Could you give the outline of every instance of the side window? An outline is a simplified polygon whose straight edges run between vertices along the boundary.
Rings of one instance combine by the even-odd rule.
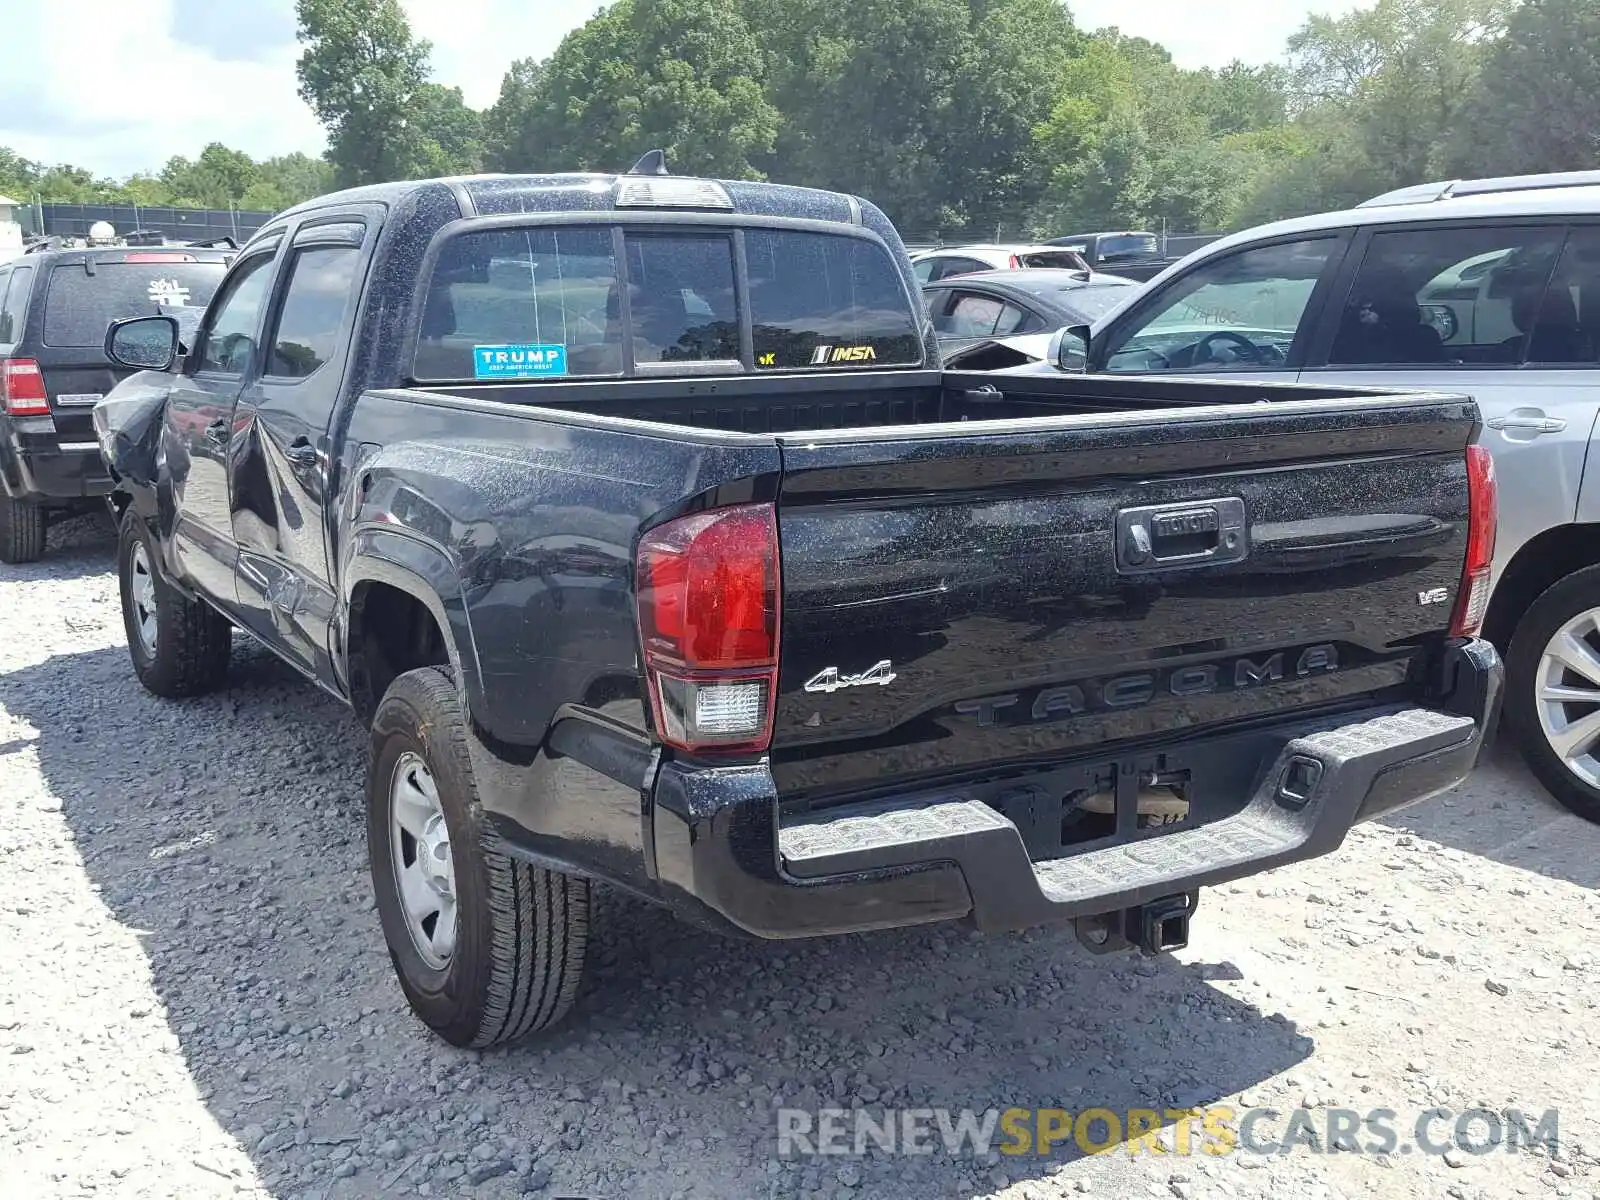
[[[972,292],[956,293],[954,302],[945,316],[935,321],[936,330],[941,334],[949,336],[987,336],[992,333],[1006,306],[1001,300]]]
[[[242,265],[217,298],[209,325],[199,348],[198,370],[241,375],[248,367],[255,350],[272,273],[273,253],[266,252]]]
[[[1038,323],[1032,314],[1014,305],[1008,304],[1002,309],[993,331],[996,336],[1007,336],[1031,331]]]
[[[947,278],[984,270],[990,269],[988,264],[976,259],[957,257],[952,257],[940,260],[934,278],[938,279]]]
[[[938,265],[938,259],[924,258],[914,264],[914,274],[919,284],[924,284],[931,282],[934,272]]]
[[[1547,319],[1540,317],[1540,306],[1562,243],[1562,230],[1548,226],[1462,225],[1451,228],[1395,229],[1374,234],[1342,306],[1328,358],[1329,366],[1515,365],[1521,361],[1536,319],[1551,326],[1552,351],[1571,353],[1571,346],[1556,346],[1556,327],[1575,333],[1577,316],[1560,308],[1552,291]]]
[[[1327,271],[1338,241],[1333,235],[1304,241],[1279,243],[1237,251],[1205,262],[1174,280],[1112,333],[1102,369],[1112,372],[1143,372],[1195,368],[1213,372],[1221,370],[1277,369],[1284,366],[1317,283]]]
[[[314,246],[296,251],[289,267],[289,281],[262,374],[279,378],[298,379],[312,375],[331,358],[349,307],[353,303],[361,250],[351,246]]]
[[[1530,325],[1530,339],[1524,360],[1533,365],[1600,367],[1600,227],[1589,226],[1572,229],[1538,310],[1531,314],[1525,311],[1515,314],[1520,324]]]
[[[22,339],[25,312],[34,270],[32,266],[19,266],[10,271],[9,280],[0,272],[0,344],[12,344]]]

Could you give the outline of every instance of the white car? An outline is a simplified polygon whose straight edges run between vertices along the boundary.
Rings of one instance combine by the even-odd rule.
[[[1079,252],[1073,249],[1043,244],[974,244],[946,247],[914,253],[910,256],[919,285],[923,285],[944,278],[980,271],[1043,267],[1089,271],[1088,265]]]
[[[1563,805],[1600,822],[1600,454],[1592,453],[1600,411],[1600,170],[1551,175],[1434,183],[1381,195],[1352,210],[1294,219],[1235,234],[1205,246],[1162,272],[1120,309],[1059,336],[1046,360],[1008,370],[1173,374],[1438,390],[1469,395],[1478,403],[1499,482],[1498,533],[1488,582],[1451,602],[1486,609],[1482,630],[1507,659],[1505,716],[1535,774]],[[1351,647],[1353,657],[1383,657],[1383,646]],[[1395,498],[1375,495],[1362,501],[1372,513]],[[1329,574],[1362,571],[1358,555]]]

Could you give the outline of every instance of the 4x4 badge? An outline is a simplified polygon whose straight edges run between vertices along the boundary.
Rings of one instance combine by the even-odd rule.
[[[805,682],[803,690],[814,693],[830,693],[844,688],[871,685],[885,686],[894,681],[896,677],[890,660],[881,660],[865,671],[854,675],[842,675],[836,667],[827,667]]]

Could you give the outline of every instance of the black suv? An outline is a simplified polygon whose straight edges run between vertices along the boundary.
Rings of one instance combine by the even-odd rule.
[[[95,507],[112,488],[90,423],[93,405],[130,371],[112,364],[103,351],[107,326],[116,319],[160,312],[197,320],[222,278],[232,252],[197,247],[113,248],[36,251],[0,265],[0,506],[0,562],[15,563],[35,560],[44,552],[46,523],[53,515],[72,515]]]

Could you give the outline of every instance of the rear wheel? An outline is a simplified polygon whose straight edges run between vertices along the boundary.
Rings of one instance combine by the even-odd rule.
[[[18,564],[36,561],[43,555],[46,541],[46,523],[44,510],[36,504],[0,495],[0,562]]]
[[[1506,720],[1516,734],[1528,766],[1557,801],[1586,819],[1600,823],[1600,569],[1600,565],[1575,572],[1549,588],[1534,601],[1519,623],[1507,653]]]
[[[224,680],[230,659],[232,630],[229,622],[203,601],[188,599],[172,588],[160,574],[148,530],[139,518],[130,512],[121,525],[118,560],[120,592],[130,653],[137,676],[146,689],[161,697],[178,698],[199,695],[216,689]]]
[[[393,681],[374,715],[367,801],[369,858],[380,920],[399,981],[412,1010],[442,1038],[461,1047],[487,1047],[553,1026],[569,1009],[577,997],[586,955],[590,887],[585,880],[534,867],[499,852],[481,810],[467,749],[468,729],[450,676],[430,666],[404,673]]]

